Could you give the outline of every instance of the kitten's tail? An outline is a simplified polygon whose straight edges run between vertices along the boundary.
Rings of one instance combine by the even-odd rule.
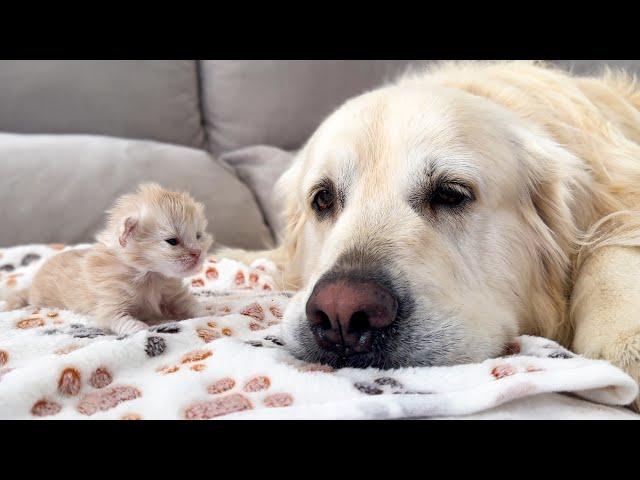
[[[28,289],[24,289],[14,293],[6,299],[6,303],[4,309],[6,311],[14,310],[22,308],[28,305],[29,291]]]

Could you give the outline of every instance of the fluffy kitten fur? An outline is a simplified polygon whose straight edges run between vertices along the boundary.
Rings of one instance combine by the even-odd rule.
[[[28,303],[34,306],[62,308],[91,316],[99,327],[109,329],[119,335],[131,334],[148,327],[145,321],[169,318],[177,320],[198,316],[200,309],[197,302],[183,283],[182,278],[195,274],[201,266],[213,239],[205,230],[207,225],[202,204],[196,202],[186,193],[169,191],[156,184],[142,184],[136,193],[120,197],[108,214],[106,228],[96,236],[97,243],[90,248],[63,252],[49,259],[37,273],[28,294]],[[178,240],[176,245],[170,244],[167,240]],[[19,295],[13,303],[20,302]]]

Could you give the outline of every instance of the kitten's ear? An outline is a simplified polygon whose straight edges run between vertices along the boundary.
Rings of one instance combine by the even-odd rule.
[[[138,223],[137,219],[133,217],[127,217],[125,221],[123,226],[123,230],[119,238],[119,242],[122,247],[126,247],[128,239],[131,237],[135,230]]]

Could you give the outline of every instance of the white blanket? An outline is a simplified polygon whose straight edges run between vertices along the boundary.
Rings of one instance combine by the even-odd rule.
[[[90,326],[88,318],[68,312],[44,308],[0,312],[0,418],[5,419],[254,419],[369,419],[450,417],[471,418],[639,418],[620,406],[632,402],[639,388],[629,376],[606,362],[590,360],[574,355],[550,340],[522,335],[511,347],[512,355],[471,364],[448,367],[410,368],[383,371],[375,369],[339,369],[300,362],[286,352],[280,339],[280,323],[290,294],[273,291],[273,265],[264,260],[247,267],[232,260],[210,257],[199,275],[188,279],[194,293],[205,304],[211,316],[174,323],[163,323],[124,339]],[[0,250],[0,298],[29,285],[35,271],[45,260],[67,246],[28,245]],[[571,397],[553,392],[572,392]]]

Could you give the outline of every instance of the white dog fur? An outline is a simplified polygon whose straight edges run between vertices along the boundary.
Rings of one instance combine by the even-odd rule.
[[[276,186],[283,196],[287,223],[283,244],[270,252],[224,252],[247,261],[265,254],[281,266],[283,286],[299,290],[284,317],[288,343],[295,355],[313,361],[324,360],[308,331],[304,308],[313,286],[327,272],[336,268],[385,268],[411,306],[378,366],[434,365],[476,361],[500,354],[513,336],[523,333],[547,336],[587,356],[607,359],[640,380],[640,184],[640,91],[630,77],[620,72],[606,72],[598,78],[579,78],[536,62],[455,62],[442,64],[350,100],[323,122]],[[311,205],[322,182],[332,184],[336,200],[330,214],[320,218]],[[466,199],[460,208],[449,208],[429,199],[442,188],[461,188]]]

